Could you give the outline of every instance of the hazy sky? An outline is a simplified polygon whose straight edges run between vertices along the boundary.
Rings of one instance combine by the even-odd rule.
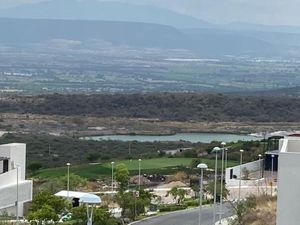
[[[144,4],[153,5],[186,14],[215,23],[242,22],[281,25],[295,25],[300,26],[300,18],[299,14],[300,4],[300,0],[119,0],[120,2],[124,2],[138,4]],[[5,7],[37,2],[43,0],[0,0],[0,7]],[[114,1],[112,0],[98,0],[101,1]],[[85,1],[83,0],[73,0],[76,1]]]

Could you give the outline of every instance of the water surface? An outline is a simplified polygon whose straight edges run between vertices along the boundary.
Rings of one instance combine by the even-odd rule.
[[[217,141],[234,142],[241,140],[243,141],[260,140],[260,138],[252,137],[254,136],[244,135],[235,134],[215,133],[177,133],[179,134],[171,135],[160,136],[144,135],[109,135],[103,136],[85,137],[82,139],[89,140],[106,140],[129,141],[147,142],[164,141],[178,141],[182,140],[187,141],[194,143],[200,142],[205,143],[209,143],[213,141]]]

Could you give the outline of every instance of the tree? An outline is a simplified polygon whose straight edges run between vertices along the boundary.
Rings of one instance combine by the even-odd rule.
[[[111,216],[111,215],[106,208],[100,207],[98,208],[94,208],[93,211],[93,224],[96,225],[116,225],[118,224],[118,220],[115,218]],[[76,207],[72,209],[72,217],[75,221],[75,223],[73,223],[77,225],[85,224],[87,223],[86,206],[82,206]]]
[[[81,176],[71,173],[69,176],[69,180],[70,190],[74,190],[74,192],[77,188],[82,187],[86,185],[87,181],[86,179],[81,177]],[[58,182],[65,188],[67,188],[68,177],[67,175],[58,179]]]
[[[210,181],[206,187],[206,191],[213,196],[214,196],[214,181]],[[221,183],[219,180],[217,183],[216,196],[217,194],[217,201],[220,201],[221,189]],[[226,199],[229,194],[228,188],[227,190],[224,181],[223,183],[223,190],[222,194],[224,199]]]
[[[142,189],[138,191],[123,192],[119,192],[116,196],[116,200],[122,209],[122,216],[124,217],[126,216],[132,219],[135,219],[135,217],[143,213],[145,213],[145,208],[150,205],[153,195],[149,192]]]
[[[126,191],[125,190],[128,185],[129,176],[129,172],[125,164],[119,164],[118,166],[117,164],[115,175],[116,180],[119,184],[119,191],[124,192],[122,191]]]
[[[88,156],[87,154],[86,158],[89,162],[93,162],[97,161],[100,157],[100,154],[96,152],[90,152],[92,153],[88,153]]]
[[[243,178],[242,176],[243,181],[244,180],[249,180],[250,171],[245,167],[242,169]]]
[[[39,209],[35,211],[30,212],[28,216],[28,219],[29,221],[34,220],[38,220],[40,225],[44,221],[49,221],[53,220],[54,222],[58,221],[59,218],[57,214],[54,209],[50,206],[46,204],[45,205],[41,205],[43,206]]]
[[[236,216],[231,223],[231,225],[241,225],[245,224],[246,221],[245,217],[249,212],[250,210],[255,209],[257,204],[257,200],[255,196],[252,195],[248,197],[247,196],[246,201],[243,201],[239,202],[235,207],[233,203],[232,205],[236,213]]]
[[[183,181],[187,179],[188,177],[188,176],[185,172],[181,171],[177,172],[173,177],[172,175],[172,180],[177,181]]]
[[[53,209],[56,214],[59,214],[63,212],[68,205],[64,199],[60,197],[53,195],[50,192],[46,191],[40,191],[34,196],[31,207],[31,212],[36,212],[41,209],[46,205],[48,207],[43,209],[48,212],[49,212],[49,207]]]
[[[27,167],[30,172],[34,173],[41,168],[42,168],[42,164],[38,162],[31,162]]]
[[[118,204],[119,204],[120,208],[122,208],[122,213],[121,211],[122,217],[125,217],[126,211],[129,207],[130,206],[130,202],[133,200],[131,196],[132,196],[132,193],[130,192],[119,191],[115,196],[115,199]]]
[[[169,191],[167,192],[167,196],[172,195],[175,202],[176,200],[177,202],[177,204],[181,205],[184,199],[186,194],[187,194],[187,191],[186,190],[175,187],[174,187]]]
[[[67,176],[64,176],[62,177],[49,180],[48,180],[40,186],[40,190],[44,190],[54,194],[60,190],[68,188],[67,187],[67,180],[68,180]],[[70,190],[75,190],[86,185],[87,180],[86,179],[79,176],[71,173],[69,178],[70,182]]]
[[[30,212],[28,216],[28,220],[38,220],[41,225],[43,222],[53,220],[54,222],[58,221],[58,214],[61,214],[68,206],[68,205],[64,199],[60,197],[53,195],[49,192],[45,191],[40,191],[34,196],[31,207]]]
[[[178,204],[181,205],[183,201],[184,200],[187,193],[187,191],[183,189],[180,189],[179,187],[178,192]]]

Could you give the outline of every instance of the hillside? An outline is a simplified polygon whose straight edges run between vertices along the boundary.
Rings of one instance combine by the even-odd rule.
[[[209,26],[209,23],[196,18],[171,11],[147,5],[140,5],[118,2],[90,0],[79,1],[69,0],[51,0],[33,4],[29,4],[7,9],[0,10],[0,14],[2,18],[16,18],[39,19],[52,19],[75,20],[91,20],[126,21],[150,23],[153,23],[169,25],[177,27],[198,27]]]
[[[15,46],[25,46],[31,51],[32,44],[37,44],[44,43],[45,47],[51,45],[47,42],[54,40],[81,41],[81,49],[88,49],[86,46],[91,44],[96,40],[111,44],[113,46],[127,46],[139,48],[181,49],[190,50],[197,54],[206,55],[245,54],[260,54],[269,55],[277,52],[270,43],[239,33],[226,32],[212,29],[200,29],[192,33],[169,26],[149,23],[125,22],[104,21],[70,20],[29,19],[12,19],[2,18],[0,21],[0,41],[2,45]]]
[[[137,94],[123,95],[119,94],[111,95],[61,95],[57,94],[32,97],[10,97],[2,98],[0,102],[0,112],[32,113],[35,114],[60,115],[92,115],[100,117],[109,117],[113,116],[117,117],[138,118],[158,118],[161,120],[186,121],[203,121],[207,122],[230,121],[243,122],[247,121],[264,122],[299,122],[300,99],[295,97],[268,97],[246,96],[215,94],[184,94],[162,93],[160,94]]]
[[[84,41],[101,40],[109,42],[115,45],[125,45],[147,47],[161,47],[165,46],[173,47],[182,43],[183,35],[179,31],[172,27],[163,25],[129,22],[90,21],[57,20],[13,19],[0,19],[0,41],[4,44],[20,45],[25,44],[29,44],[48,41],[56,39],[61,39],[79,41]]]

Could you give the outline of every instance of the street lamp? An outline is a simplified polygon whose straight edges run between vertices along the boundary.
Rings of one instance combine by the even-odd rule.
[[[228,166],[228,148],[225,148],[225,172]]]
[[[271,155],[272,159],[272,163],[271,168],[272,166],[271,177],[271,196],[273,196],[273,187],[274,173],[274,159],[275,155],[273,154]]]
[[[213,224],[215,224],[216,220],[216,205],[217,189],[217,174],[218,162],[217,164],[218,158],[218,152],[221,151],[221,148],[218,147],[214,147],[212,152],[216,153],[215,154],[215,172],[214,189],[214,202],[213,219]]]
[[[220,186],[221,184],[220,191],[220,205],[219,220],[219,224],[221,224],[222,215],[223,209],[223,188],[224,172],[224,153],[226,142],[222,142],[221,144],[222,148],[221,147],[222,151],[222,158],[221,175],[221,182]]]
[[[272,163],[271,168],[272,166],[271,176],[272,182],[274,178],[273,174],[274,176],[274,159],[275,155],[271,155],[272,159]]]
[[[112,172],[112,174],[111,179],[112,177],[111,186],[112,193],[113,195],[114,187],[114,162],[111,162]]]
[[[16,180],[17,180],[16,193],[16,204],[15,202],[16,208],[16,224],[19,225],[19,169],[20,165],[16,164],[17,175]]]
[[[260,178],[262,178],[262,164],[261,159],[262,155],[260,154],[258,155],[259,159],[260,167],[259,174],[260,172],[259,177]]]
[[[241,188],[242,173],[242,168],[243,154],[244,150],[242,148],[240,151],[240,172],[239,187],[238,198],[238,202],[240,202]]]
[[[139,189],[140,191],[141,181],[141,163],[142,159],[140,159],[138,160],[139,164],[139,180],[138,178]]]
[[[66,166],[67,164],[67,197],[69,198],[70,183],[70,167],[71,163],[67,163]]]
[[[198,164],[197,168],[200,168],[201,172],[200,179],[199,183],[200,182],[199,198],[199,225],[201,225],[202,210],[202,206],[203,190],[203,170],[208,168],[208,166],[206,164],[202,163],[200,164]]]

